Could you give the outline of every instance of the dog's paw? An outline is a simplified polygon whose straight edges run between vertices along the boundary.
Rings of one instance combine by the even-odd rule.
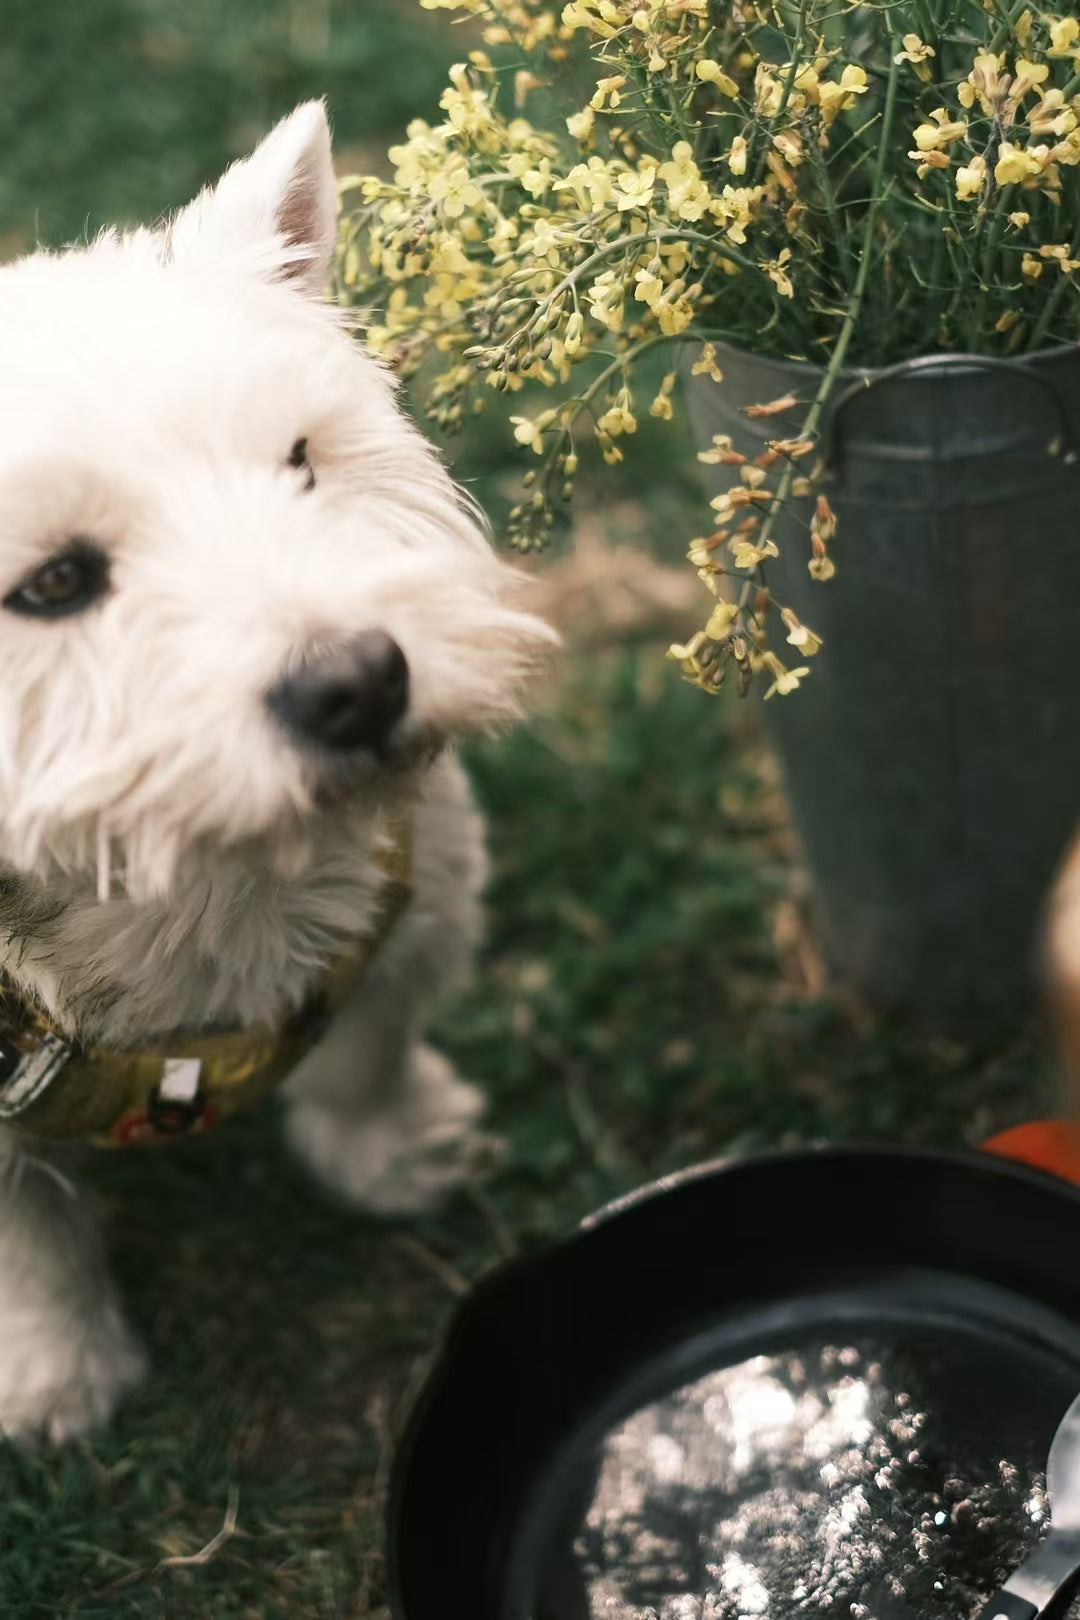
[[[432,1048],[422,1045],[412,1052],[406,1085],[393,1106],[382,1112],[351,1115],[306,1101],[296,1101],[289,1109],[287,1132],[292,1147],[322,1183],[358,1206],[383,1215],[415,1214],[430,1210],[492,1155],[497,1144],[477,1128],[485,1105],[480,1091],[458,1078],[449,1061]]]
[[[23,1445],[43,1440],[55,1444],[73,1439],[106,1422],[121,1399],[144,1375],[147,1360],[116,1307],[109,1303],[89,1318],[72,1317],[58,1310],[21,1310],[4,1321],[0,1335],[0,1436]]]

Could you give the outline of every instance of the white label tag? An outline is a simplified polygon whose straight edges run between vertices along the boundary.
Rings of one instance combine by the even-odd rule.
[[[158,1097],[162,1102],[177,1103],[192,1103],[198,1095],[202,1064],[202,1060],[191,1058],[165,1059],[163,1077],[158,1089]]]

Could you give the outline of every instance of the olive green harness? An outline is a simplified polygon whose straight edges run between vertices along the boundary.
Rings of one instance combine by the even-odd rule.
[[[87,1139],[108,1146],[166,1139],[207,1129],[219,1119],[251,1104],[280,1083],[320,1039],[362,970],[372,961],[411,897],[411,849],[408,834],[399,830],[392,846],[377,858],[383,879],[372,927],[330,963],[313,993],[299,1009],[273,1023],[221,1032],[175,1036],[162,1046],[119,1048],[80,1044],[65,1037],[41,1010],[28,1002],[9,981],[0,976],[0,1122],[36,1138]]]

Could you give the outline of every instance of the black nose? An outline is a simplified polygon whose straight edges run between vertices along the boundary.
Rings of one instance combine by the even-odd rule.
[[[341,752],[366,748],[378,752],[383,748],[406,710],[409,696],[409,673],[406,658],[397,643],[382,630],[369,630],[359,635],[337,653],[303,665],[269,692],[267,702],[272,713],[298,738]]]

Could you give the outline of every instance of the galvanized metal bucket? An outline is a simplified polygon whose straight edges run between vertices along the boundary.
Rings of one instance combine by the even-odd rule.
[[[794,503],[776,531],[782,557],[768,564],[768,586],[825,640],[810,679],[796,694],[769,702],[767,713],[814,886],[822,938],[833,967],[878,1006],[902,1008],[959,1034],[1001,1032],[1023,1015],[1034,990],[1041,907],[1080,811],[1080,352],[1056,348],[1010,361],[955,355],[925,357],[878,373],[845,374],[834,394],[824,434],[828,497],[838,516],[835,580],[816,584],[807,573],[809,503]],[[759,454],[765,439],[796,434],[822,374],[813,368],[718,347],[725,382],[692,378],[689,406],[699,434],[729,433],[743,454]],[[800,409],[762,420],[748,420],[741,408],[792,393]]]

